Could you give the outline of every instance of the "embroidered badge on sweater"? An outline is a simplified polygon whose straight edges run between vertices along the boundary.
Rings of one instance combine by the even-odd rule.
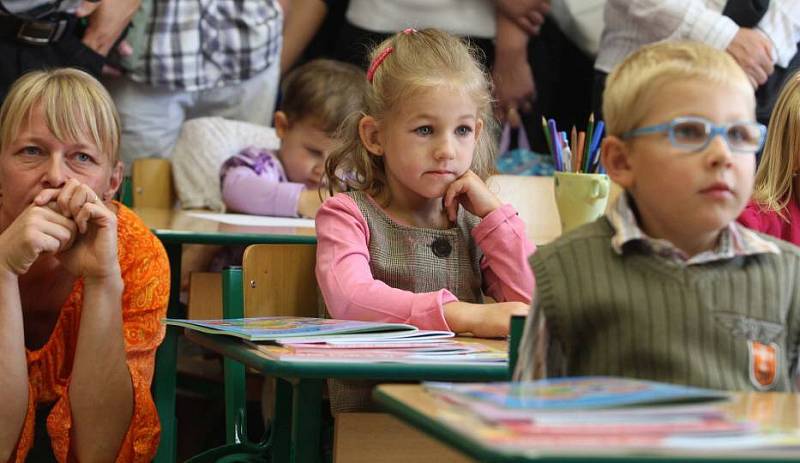
[[[749,372],[751,383],[759,390],[767,390],[773,387],[778,377],[779,353],[779,346],[774,343],[765,344],[752,340],[748,341],[749,357]]]
[[[714,319],[735,336],[746,339],[748,347],[748,371],[751,383],[757,390],[764,391],[771,389],[777,383],[780,365],[780,346],[776,343],[784,331],[784,327],[778,323],[750,318],[739,314],[719,311],[714,313]]]

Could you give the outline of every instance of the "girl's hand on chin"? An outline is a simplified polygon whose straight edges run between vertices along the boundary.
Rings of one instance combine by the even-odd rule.
[[[483,181],[471,170],[468,171],[451,183],[445,193],[443,200],[443,204],[447,211],[449,220],[452,222],[456,221],[459,204],[472,214],[482,218],[496,209],[501,206],[499,199],[491,192]]]

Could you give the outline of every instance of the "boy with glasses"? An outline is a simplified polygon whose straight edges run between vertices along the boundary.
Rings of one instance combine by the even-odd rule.
[[[746,75],[731,57],[702,43],[674,42],[646,46],[628,57],[609,77],[603,106],[608,134],[602,145],[602,162],[612,180],[626,189],[605,217],[565,235],[552,244],[540,247],[530,260],[537,282],[537,292],[522,342],[517,377],[524,379],[547,376],[607,374],[730,390],[793,390],[800,337],[800,248],[741,227],[734,221],[749,199],[753,187],[754,154],[762,145],[766,129],[755,121],[755,97]]]

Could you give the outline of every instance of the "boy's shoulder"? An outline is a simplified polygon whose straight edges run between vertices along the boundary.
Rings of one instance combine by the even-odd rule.
[[[559,258],[566,253],[571,254],[576,251],[576,246],[579,246],[578,252],[586,252],[590,247],[596,251],[606,251],[610,256],[614,254],[611,244],[611,239],[614,233],[614,229],[606,217],[602,216],[595,221],[577,228],[564,234],[554,241],[538,247],[536,252],[531,256],[530,261],[544,261],[554,258]],[[753,230],[748,229],[747,232],[755,234],[759,238],[775,245],[780,253],[761,253],[751,256],[762,261],[777,259],[794,261],[800,266],[800,247],[776,237]],[[744,228],[741,224],[737,226]]]
[[[771,235],[750,229],[749,231],[765,241],[767,241],[777,246],[780,252],[780,256],[794,260],[800,260],[800,247],[787,241],[783,240]],[[771,253],[766,255],[778,256],[778,254]]]

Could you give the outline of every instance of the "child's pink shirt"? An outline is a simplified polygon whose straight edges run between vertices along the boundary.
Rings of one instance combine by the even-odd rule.
[[[749,228],[778,238],[793,243],[791,244],[800,245],[800,208],[793,194],[790,200],[782,212],[789,221],[785,220],[775,211],[762,210],[757,202],[751,200],[737,219],[740,223]]]
[[[348,195],[338,194],[324,202],[316,217],[317,249],[316,277],[329,312],[334,318],[407,323],[422,329],[449,330],[443,311],[443,304],[459,300],[446,289],[426,293],[415,293],[391,287],[379,280],[374,279],[371,272],[368,245],[370,238],[369,227],[355,202]],[[534,278],[526,259],[535,251],[535,246],[526,238],[525,227],[512,205],[504,205],[486,216],[470,233],[484,254],[481,264],[484,292],[499,302],[514,301],[530,303],[534,287]]]

